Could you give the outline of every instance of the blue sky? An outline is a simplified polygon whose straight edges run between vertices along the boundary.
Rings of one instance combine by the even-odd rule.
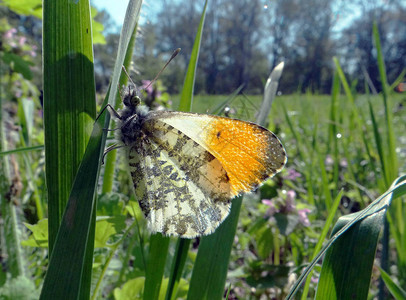
[[[110,15],[117,25],[121,28],[125,15],[126,10],[129,0],[91,0],[91,5],[100,10],[105,9]],[[151,16],[151,12],[157,11],[157,6],[161,5],[161,1],[143,1],[140,18],[141,25],[145,21],[143,16],[147,15]]]
[[[91,5],[95,7],[99,10],[105,9],[111,16],[114,20],[116,24],[121,26],[123,22],[127,5],[128,5],[128,0],[118,0],[114,1],[110,0],[91,0]]]

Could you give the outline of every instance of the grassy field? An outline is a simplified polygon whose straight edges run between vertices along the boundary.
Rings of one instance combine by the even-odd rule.
[[[283,143],[288,155],[288,163],[284,171],[268,182],[258,192],[244,197],[230,262],[227,280],[231,288],[230,295],[242,298],[260,298],[265,295],[282,299],[298,274],[299,268],[311,259],[318,238],[322,231],[335,197],[343,190],[339,205],[333,219],[333,224],[340,216],[363,209],[387,189],[379,158],[374,131],[374,122],[383,140],[386,135],[385,115],[381,96],[358,95],[355,108],[343,95],[334,102],[331,95],[282,95],[275,98],[269,120],[269,128],[276,133]],[[120,299],[119,294],[124,292],[126,285],[141,284],[145,267],[144,256],[149,248],[149,234],[133,195],[124,160],[119,154],[113,193],[99,195],[97,215],[110,217],[98,220],[96,227],[96,261],[104,261],[110,256],[110,265],[105,269],[95,266],[95,274],[106,272],[101,287],[106,295],[116,290],[116,299]],[[240,95],[231,100],[226,96],[204,96],[194,97],[193,112],[210,113],[225,103],[230,109],[226,114],[232,117],[253,121],[262,96]],[[404,123],[406,125],[405,95],[392,94],[389,103],[393,119],[399,170],[405,170],[405,146]],[[25,221],[34,222],[38,219],[36,201],[29,184],[36,185],[34,190],[40,191],[44,181],[42,164],[32,164],[31,171],[21,177],[24,186],[22,207],[25,212]],[[32,266],[30,273],[38,283],[42,281],[44,248],[30,248],[34,246],[46,247],[46,241],[39,242],[34,236],[27,237],[28,232],[24,230],[22,251]],[[192,247],[186,260],[185,269],[178,291],[179,297],[185,297],[196,255],[196,248]],[[392,255],[388,262],[401,277],[402,271],[401,259]],[[46,224],[42,221],[32,230],[38,235],[44,234]],[[374,294],[378,292],[377,282],[378,274],[374,272],[370,293]],[[30,154],[31,161],[41,161],[42,153],[37,151]],[[309,284],[309,295],[313,295],[317,282],[317,276]],[[126,228],[126,240],[121,240],[126,218],[132,225]],[[376,121],[372,122],[368,103],[372,104]],[[33,141],[44,135],[41,130],[36,130]],[[392,212],[394,223],[392,230],[396,229],[397,212]],[[169,246],[169,253],[175,252],[175,245],[173,240]],[[364,123],[356,123],[355,109]],[[389,251],[398,252],[397,246],[391,243]],[[397,209],[404,210],[404,203],[398,201]],[[35,181],[28,177],[29,173],[37,174]],[[17,160],[23,162],[23,156],[17,154]],[[46,202],[39,192],[43,208]],[[132,267],[121,268],[126,261]],[[177,107],[176,95],[171,106]],[[121,242],[111,248],[113,240]],[[169,256],[166,266],[167,271],[171,260]],[[119,283],[123,283],[122,289],[118,289]],[[315,274],[320,272],[319,266]]]

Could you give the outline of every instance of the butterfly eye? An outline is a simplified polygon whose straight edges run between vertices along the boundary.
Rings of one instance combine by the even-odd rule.
[[[134,108],[135,107],[139,105],[141,101],[139,96],[134,93],[132,97],[131,98],[131,104]]]
[[[124,105],[128,107],[135,107],[139,105],[141,101],[136,89],[130,86],[128,88],[128,92],[124,95],[123,102]]]

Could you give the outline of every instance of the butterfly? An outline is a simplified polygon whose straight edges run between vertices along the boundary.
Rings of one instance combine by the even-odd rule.
[[[140,105],[140,99],[135,89],[129,89],[123,97],[124,108],[118,112],[109,106],[113,114],[118,120],[117,138],[121,143],[107,148],[104,155],[113,149],[124,147],[137,200],[146,218],[151,231],[184,238],[191,238],[212,233],[229,214],[232,198],[244,193],[253,191],[266,180],[282,170],[288,159],[283,146],[275,134],[265,128],[253,123],[213,115],[170,111],[149,111],[147,107]]]

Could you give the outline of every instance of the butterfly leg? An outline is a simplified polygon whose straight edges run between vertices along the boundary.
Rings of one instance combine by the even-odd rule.
[[[114,144],[112,145],[107,148],[106,149],[103,154],[102,159],[102,164],[104,164],[104,159],[105,157],[110,151],[124,147],[126,146],[124,145],[120,145]]]
[[[121,119],[121,117],[115,109],[109,104],[107,104],[101,111],[95,120],[95,122],[96,122],[105,110],[109,108],[110,109],[109,112],[111,112],[115,118],[116,117],[117,119]]]

